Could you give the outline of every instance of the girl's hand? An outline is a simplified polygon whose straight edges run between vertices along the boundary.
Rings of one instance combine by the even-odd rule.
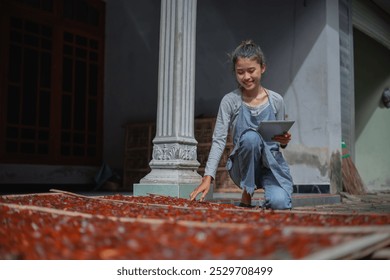
[[[195,200],[198,195],[198,194],[202,193],[201,197],[200,197],[199,201],[204,201],[205,198],[210,189],[211,183],[211,176],[206,176],[202,179],[202,183],[190,194],[190,199],[191,201]]]

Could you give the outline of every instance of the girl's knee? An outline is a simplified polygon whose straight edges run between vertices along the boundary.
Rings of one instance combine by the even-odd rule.
[[[287,194],[287,192],[283,189],[279,187],[278,186],[279,190],[272,192],[272,194],[267,195],[265,199],[265,207],[268,208],[275,210],[280,210],[291,209],[292,207],[291,196]]]
[[[257,132],[250,130],[249,130],[242,135],[240,139],[240,143],[242,147],[258,147],[262,142],[262,140],[260,136]]]
[[[290,209],[292,208],[291,203],[291,199],[273,199],[267,203],[266,207],[275,210],[283,210]]]

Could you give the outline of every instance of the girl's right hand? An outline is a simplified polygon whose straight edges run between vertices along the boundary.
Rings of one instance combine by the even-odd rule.
[[[195,200],[198,195],[198,194],[202,193],[201,197],[200,197],[199,201],[204,201],[204,200],[210,189],[212,177],[207,175],[208,176],[203,177],[202,182],[190,195],[190,199],[191,201]]]

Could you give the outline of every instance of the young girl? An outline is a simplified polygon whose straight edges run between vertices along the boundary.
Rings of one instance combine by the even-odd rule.
[[[262,207],[274,209],[291,209],[291,198],[293,186],[289,168],[279,149],[286,147],[292,136],[288,133],[283,135],[275,136],[271,142],[265,142],[256,129],[262,120],[283,120],[285,115],[284,101],[280,94],[264,88],[261,84],[261,78],[266,69],[265,60],[262,50],[252,40],[241,42],[231,55],[233,69],[235,73],[239,88],[225,95],[221,101],[216,123],[211,147],[202,182],[190,195],[190,199],[194,200],[198,194],[202,193],[200,201],[203,201],[210,188],[211,182],[215,177],[217,168],[225,147],[229,128],[232,132],[234,148],[230,155],[226,166],[234,183],[243,190],[240,206],[245,207],[251,207],[251,199],[256,188],[264,188],[265,199]]]

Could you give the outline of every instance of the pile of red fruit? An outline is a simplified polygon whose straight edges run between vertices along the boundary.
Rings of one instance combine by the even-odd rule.
[[[36,194],[34,195],[8,196],[0,197],[0,259],[297,259],[306,257],[313,253],[361,237],[363,233],[339,234],[316,234],[286,231],[291,226],[316,227],[361,226],[386,225],[390,224],[390,215],[367,215],[299,213],[291,211],[280,212],[242,209],[232,205],[202,202],[191,202],[185,199],[157,196],[136,197],[119,195],[102,197],[87,197],[65,194]]]

